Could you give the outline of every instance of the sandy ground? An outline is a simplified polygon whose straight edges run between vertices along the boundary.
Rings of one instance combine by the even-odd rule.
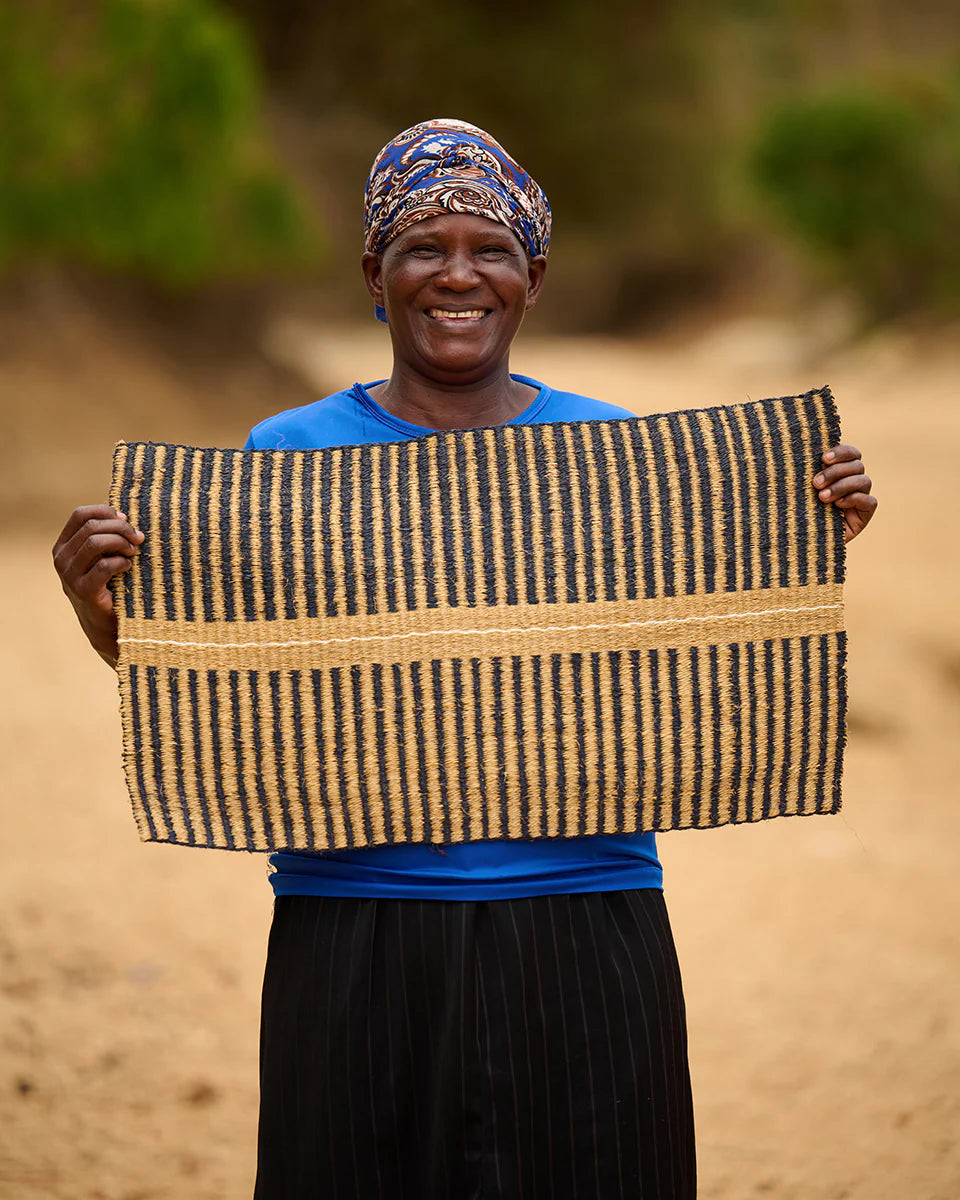
[[[830,360],[775,323],[754,321],[676,347],[530,339],[515,353],[514,368],[645,412],[794,392],[829,381],[838,396],[848,438],[863,447],[883,505],[873,527],[851,548],[848,592],[852,705],[843,815],[662,837],[667,893],[686,981],[703,1196],[716,1200],[956,1200],[960,1195],[960,891],[957,884],[960,646],[956,512],[960,447],[959,360],[935,345],[921,352],[889,336]],[[0,1196],[14,1200],[241,1200],[252,1192],[259,990],[271,901],[262,858],[138,844],[121,776],[116,691],[111,674],[86,648],[49,565],[49,547],[69,507],[104,493],[113,438],[143,436],[237,444],[256,415],[297,402],[266,373],[203,406],[175,369],[114,346],[92,327],[45,356],[9,337],[0,347],[7,474],[2,542],[3,759],[0,911]],[[265,336],[266,348],[320,388],[380,375],[386,348],[378,330],[326,333],[288,320]]]

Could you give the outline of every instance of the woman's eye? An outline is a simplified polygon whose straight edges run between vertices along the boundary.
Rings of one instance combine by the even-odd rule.
[[[505,257],[511,252],[504,247],[498,246],[490,246],[482,249],[480,253],[485,256]]]
[[[439,250],[435,247],[424,245],[411,247],[407,252],[419,257],[426,257],[438,254]]]

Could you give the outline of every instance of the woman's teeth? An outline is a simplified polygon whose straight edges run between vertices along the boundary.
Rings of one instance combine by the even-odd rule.
[[[427,310],[430,317],[434,319],[447,320],[478,319],[486,315],[486,310],[478,310],[455,311],[432,308]]]

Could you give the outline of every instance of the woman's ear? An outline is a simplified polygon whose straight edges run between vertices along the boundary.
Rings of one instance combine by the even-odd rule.
[[[541,254],[528,259],[528,292],[525,306],[528,311],[537,303],[544,281],[547,265],[547,258]]]
[[[366,286],[369,293],[376,305],[383,307],[382,268],[382,259],[380,255],[367,251],[362,255],[361,266]]]

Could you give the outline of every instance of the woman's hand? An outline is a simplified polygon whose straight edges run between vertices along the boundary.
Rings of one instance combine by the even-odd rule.
[[[849,542],[861,532],[872,518],[877,508],[877,499],[871,495],[872,481],[866,472],[858,450],[850,445],[841,444],[829,448],[821,457],[825,465],[812,481],[821,501],[834,504],[842,510],[845,524],[845,541]]]
[[[54,564],[66,595],[70,599],[84,632],[93,648],[114,668],[118,660],[117,625],[112,593],[107,585],[112,578],[128,570],[145,535],[127,521],[126,516],[107,505],[79,506],[70,516],[53,549]]]

